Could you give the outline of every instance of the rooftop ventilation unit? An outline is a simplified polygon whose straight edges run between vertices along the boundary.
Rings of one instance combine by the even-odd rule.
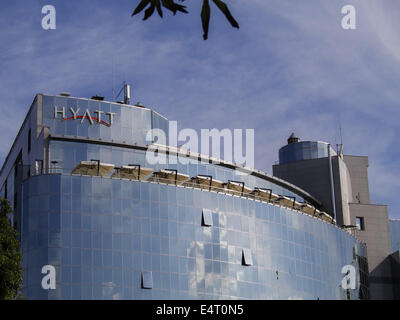
[[[97,95],[96,96],[92,96],[92,98],[90,99],[100,101],[104,101],[104,97]]]
[[[71,95],[71,94],[67,92],[63,92],[59,94],[61,95],[59,96],[70,97]]]
[[[297,143],[300,141],[300,137],[299,139],[293,132],[290,137],[288,139],[288,144]]]

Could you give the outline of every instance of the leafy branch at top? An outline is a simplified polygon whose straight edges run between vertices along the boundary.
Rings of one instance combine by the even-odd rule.
[[[133,16],[141,12],[145,9],[143,20],[147,20],[154,12],[156,9],[161,19],[163,16],[163,7],[168,10],[172,12],[175,16],[177,12],[188,13],[186,6],[176,3],[175,0],[141,0],[139,4],[131,15]],[[209,26],[211,14],[211,10],[209,0],[203,0],[203,4],[201,12],[201,17],[204,34],[203,35],[204,40],[208,39]],[[239,28],[239,25],[235,19],[232,15],[226,3],[220,0],[211,0],[225,16],[226,18],[234,28]],[[182,2],[185,0],[179,0]]]

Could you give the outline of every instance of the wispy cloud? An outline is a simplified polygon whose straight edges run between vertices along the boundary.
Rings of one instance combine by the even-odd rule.
[[[286,139],[293,130],[304,140],[325,140],[334,144],[339,142],[339,118],[341,123],[346,153],[370,156],[370,179],[372,198],[378,202],[389,203],[391,215],[400,217],[398,210],[400,203],[396,196],[399,191],[400,172],[397,159],[400,155],[395,143],[399,132],[398,120],[400,113],[397,103],[400,97],[397,87],[400,79],[400,41],[397,35],[399,28],[400,4],[395,0],[302,1],[284,0],[253,0],[245,5],[240,0],[231,0],[231,7],[241,26],[239,31],[231,28],[222,15],[214,10],[209,41],[201,41],[201,27],[197,2],[193,2],[191,14],[172,17],[167,15],[163,21],[155,16],[145,22],[129,16],[136,1],[126,0],[115,3],[101,1],[95,6],[92,1],[85,0],[78,2],[54,1],[57,11],[57,30],[49,32],[40,28],[40,9],[43,1],[6,1],[1,2],[0,19],[0,40],[3,45],[0,54],[0,87],[2,119],[0,129],[0,162],[8,151],[35,93],[57,93],[68,90],[75,96],[90,96],[98,93],[111,98],[113,60],[115,67],[115,82],[130,81],[133,85],[135,100],[155,109],[172,120],[178,120],[181,127],[204,128],[256,128],[256,167],[271,172],[271,166],[277,158],[279,148],[286,143]],[[341,28],[341,6],[351,3],[357,8],[358,30],[346,31]]]

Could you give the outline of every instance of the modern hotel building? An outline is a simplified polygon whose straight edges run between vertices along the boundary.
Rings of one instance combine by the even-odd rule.
[[[321,195],[306,184],[302,187],[266,173],[222,161],[217,163],[206,156],[169,146],[160,146],[158,152],[168,154],[169,163],[152,165],[146,159],[146,152],[153,141],[145,141],[149,130],[159,128],[168,134],[168,120],[153,110],[144,107],[104,101],[100,96],[87,99],[37,94],[1,170],[0,179],[0,196],[9,199],[14,210],[11,220],[20,235],[23,257],[23,295],[30,299],[366,299],[370,297],[368,276],[367,247],[347,225],[351,224],[347,199],[340,199],[336,208],[332,209],[331,189]],[[341,159],[326,145],[319,143],[314,151],[297,149],[286,154],[280,165],[306,160],[306,152],[310,153],[309,159],[325,161],[334,157]],[[344,266],[354,266],[355,288],[342,288]],[[329,174],[321,177],[327,185],[333,181]],[[55,285],[47,285],[51,280],[47,272],[53,273]],[[277,176],[283,176],[286,171],[282,169]],[[190,159],[189,164],[178,160]]]

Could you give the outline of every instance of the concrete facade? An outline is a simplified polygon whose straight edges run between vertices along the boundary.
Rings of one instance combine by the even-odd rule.
[[[369,273],[370,295],[371,299],[393,299],[398,298],[398,289],[395,284],[394,275],[399,273],[397,260],[391,257],[392,250],[391,245],[391,234],[389,226],[389,218],[387,206],[371,204],[369,191],[368,172],[369,162],[366,156],[335,155],[331,157],[333,176],[334,193],[332,197],[329,157],[324,157],[317,159],[300,159],[286,155],[285,159],[280,159],[280,164],[273,166],[273,175],[300,186],[322,202],[323,209],[330,214],[334,214],[333,197],[336,208],[336,216],[337,224],[349,230],[354,229],[355,236],[367,245],[367,252]],[[296,150],[297,141],[293,142],[288,141],[288,145],[281,149]],[[361,224],[361,231],[356,228],[358,217]],[[296,159],[288,162],[287,159]],[[295,145],[289,149],[289,145]]]
[[[322,209],[334,217],[334,209],[332,199],[330,174],[329,157],[324,158],[304,160],[281,164],[273,166],[273,175],[300,187],[313,195],[322,202]],[[353,201],[350,179],[346,165],[342,158],[338,156],[332,156],[332,163],[333,179],[335,198],[336,218],[338,225],[350,225],[350,216],[348,203]]]
[[[314,159],[303,161],[299,161],[273,166],[273,175],[296,185],[312,194],[321,201],[323,205],[322,207],[328,214],[333,212],[331,197],[331,187],[329,181],[329,171],[328,158],[323,159]]]
[[[334,192],[336,207],[336,219],[339,226],[347,226],[351,224],[350,212],[349,203],[353,202],[352,191],[352,186],[349,171],[346,165],[341,156],[332,156],[333,167],[333,179],[335,188]]]
[[[368,157],[362,156],[344,156],[344,160],[348,168],[350,177],[354,203],[350,203],[351,224],[356,225],[356,217],[361,217],[364,221],[364,230],[356,230],[356,236],[362,241],[367,244],[368,259],[370,276],[371,299],[394,299],[391,260],[389,256],[392,252],[391,247],[389,221],[388,208],[384,205],[377,205],[371,204],[370,199],[368,176],[368,170],[369,164]]]
[[[354,202],[365,204],[370,204],[370,197],[368,177],[368,170],[369,164],[368,157],[362,156],[350,156],[344,155],[344,162],[345,162],[350,174],[352,189],[352,197],[354,200]]]
[[[393,295],[392,274],[390,256],[391,252],[387,205],[378,205],[351,203],[350,205],[351,221],[354,226],[356,223],[356,217],[362,217],[364,220],[365,230],[355,230],[355,236],[367,245],[367,253],[370,276],[369,278],[371,299],[394,299]]]

